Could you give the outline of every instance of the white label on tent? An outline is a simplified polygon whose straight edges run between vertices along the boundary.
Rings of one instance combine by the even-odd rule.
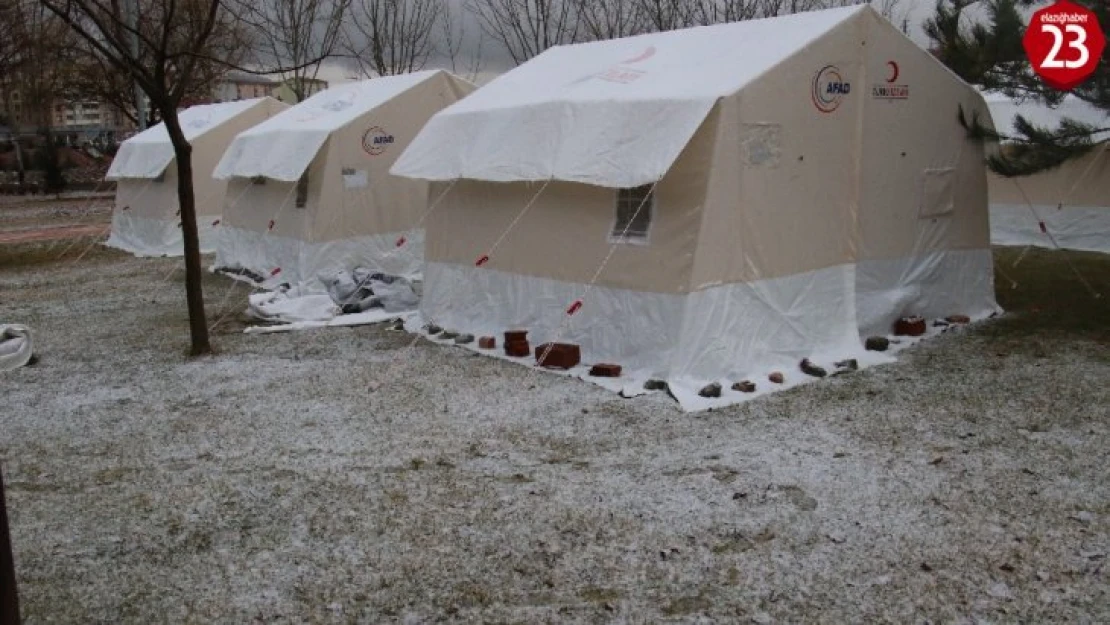
[[[345,188],[350,189],[368,187],[367,170],[357,170],[350,168],[344,168],[342,172]]]
[[[781,125],[766,123],[747,123],[742,125],[741,136],[741,155],[744,165],[751,167],[777,167],[781,156]]]
[[[932,218],[947,215],[954,211],[954,196],[956,172],[955,168],[942,168],[940,169],[927,169],[923,171],[923,187],[919,212],[919,218]]]

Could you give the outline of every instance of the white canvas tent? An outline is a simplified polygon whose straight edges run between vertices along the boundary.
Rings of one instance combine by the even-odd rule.
[[[159,123],[122,143],[105,178],[118,182],[111,235],[105,244],[141,256],[175,256],[183,253],[178,200],[177,177],[173,148],[165,124]],[[226,183],[212,179],[212,170],[236,134],[267,119],[288,106],[272,98],[266,98],[194,106],[178,113],[182,130],[193,149],[192,160],[198,231],[202,252],[214,252],[216,225],[223,205]]]
[[[1006,178],[988,173],[992,243],[1007,246],[1034,246],[1110,253],[1110,131],[1095,134],[1096,146],[1087,154],[1055,168],[1027,177]],[[1101,128],[1110,128],[1110,115],[1073,96],[1067,96],[1060,106],[1053,108],[1030,101],[1018,103],[1000,93],[987,93],[986,98],[996,127],[1003,135],[1014,133],[1014,122],[1019,115],[1034,125],[1054,129],[1066,118]]]
[[[479,336],[526,328],[533,346],[551,340],[579,344],[584,362],[621,364],[624,392],[636,392],[647,378],[665,379],[684,408],[697,408],[742,400],[749,395],[729,390],[731,381],[751,379],[764,391],[770,371],[783,371],[789,385],[804,377],[797,370],[802,357],[828,365],[838,358],[867,358],[860,335],[890,334],[893,322],[905,315],[983,317],[995,312],[983,148],[958,124],[958,107],[987,114],[982,96],[865,6],[551,48],[434,117],[392,168],[397,175],[435,182],[431,195],[447,194],[427,222],[425,282],[420,321]],[[704,401],[696,392],[709,381],[723,384],[723,397]]]
[[[329,88],[235,138],[216,169],[215,177],[228,181],[228,193],[216,263],[218,269],[247,270],[267,279],[298,285],[310,290],[324,288],[315,277],[358,266],[411,278],[419,274],[423,263],[423,230],[419,221],[427,203],[427,183],[389,177],[388,168],[432,115],[473,91],[473,86],[448,72],[436,70],[362,81]]]

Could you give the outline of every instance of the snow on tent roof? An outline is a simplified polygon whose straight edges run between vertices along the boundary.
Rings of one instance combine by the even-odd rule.
[[[258,125],[239,134],[233,141],[215,169],[213,176],[218,179],[261,176],[277,180],[297,181],[307,168],[331,133],[345,126],[390,100],[437,74],[443,70],[431,70],[348,83],[326,89]]]
[[[661,179],[720,97],[732,94],[845,21],[869,9],[866,5],[664,32],[551,48],[434,116],[396,162],[390,173],[406,177],[433,180],[464,178],[495,181],[562,180],[613,187],[631,187]]]
[[[1019,103],[1004,94],[996,92],[984,92],[983,95],[988,105],[997,131],[1004,134],[1011,134],[1015,133],[1014,122],[1019,114],[1032,124],[1043,127],[1056,128],[1063,119],[1070,119],[1100,128],[1110,127],[1110,114],[1072,95],[1068,95],[1059,106],[1054,108],[1038,102],[1030,100]],[[1110,131],[1094,134],[1095,141],[1110,140]]]
[[[106,175],[107,180],[116,180],[125,178],[140,179],[157,178],[175,158],[168,131],[163,123],[159,123],[121,143]],[[180,112],[178,118],[186,139],[191,141],[265,100],[265,97],[233,102],[197,105]]]

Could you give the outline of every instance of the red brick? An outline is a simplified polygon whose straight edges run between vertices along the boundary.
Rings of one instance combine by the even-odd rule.
[[[616,364],[600,363],[592,366],[589,372],[589,375],[597,377],[620,377],[621,373],[621,366]]]
[[[927,326],[924,318],[915,316],[900,318],[895,324],[895,335],[902,336],[920,336],[925,334]]]
[[[784,381],[784,375],[780,372],[776,371],[769,374],[768,379],[772,382],[778,384],[782,384]]]
[[[527,335],[528,331],[524,330],[517,330],[515,331],[506,331],[504,334],[504,342],[507,343],[517,341],[523,341],[527,340]]]
[[[479,338],[478,344],[479,348],[484,349],[494,349],[496,346],[496,338],[489,336],[484,336]]]
[[[953,324],[967,324],[971,322],[970,318],[966,315],[959,314],[955,315],[947,316],[946,321]]]
[[[580,350],[578,345],[561,343],[546,343],[535,347],[535,356],[538,364],[549,367],[565,369],[569,369],[580,363]]]
[[[504,343],[504,350],[507,356],[518,358],[529,356],[531,352],[529,343],[525,340],[517,340]]]

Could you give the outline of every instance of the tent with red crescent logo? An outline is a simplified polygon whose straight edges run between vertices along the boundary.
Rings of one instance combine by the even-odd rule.
[[[178,210],[177,177],[172,145],[164,124],[160,123],[122,142],[105,178],[115,180],[117,189],[111,232],[106,245],[142,256],[180,256],[184,250]],[[211,222],[220,219],[227,184],[211,177],[219,159],[236,134],[266,120],[289,106],[273,98],[265,97],[238,101],[194,106],[178,113],[182,130],[193,147],[192,160],[198,232],[202,252],[215,251],[217,233]]]
[[[389,176],[388,170],[404,148],[432,115],[466,96],[475,86],[446,71],[432,70],[342,84],[328,88],[235,137],[215,169],[214,178],[226,180],[228,189],[216,253],[215,268],[269,283],[297,285],[308,291],[325,289],[317,277],[360,266],[393,275],[412,277],[419,275],[423,262],[421,215],[426,205],[428,184]]]
[[[1110,131],[1094,135],[1095,146],[1086,155],[1067,162],[1056,168],[1026,177],[1006,178],[988,173],[992,244],[1007,246],[1032,246],[1110,253]],[[1110,119],[1105,112],[1073,96],[1067,96],[1059,106],[1052,107],[1032,102],[1017,102],[1000,93],[987,93],[986,97],[996,128],[1003,134],[1014,133],[1013,123],[1019,115],[1034,125],[1054,129],[1066,118],[1097,128],[1110,128]]]
[[[432,182],[431,196],[444,198],[426,222],[424,286],[420,322],[479,336],[526,329],[532,346],[558,341],[578,345],[581,363],[569,372],[630,395],[665,386],[689,410],[725,405],[815,379],[813,363],[832,373],[839,366],[875,364],[890,355],[864,349],[867,337],[890,335],[903,317],[982,319],[998,311],[994,296],[983,147],[959,124],[959,109],[988,115],[983,96],[865,5],[550,48],[434,116],[391,169],[396,175]],[[620,364],[619,377],[589,375],[590,364]]]

